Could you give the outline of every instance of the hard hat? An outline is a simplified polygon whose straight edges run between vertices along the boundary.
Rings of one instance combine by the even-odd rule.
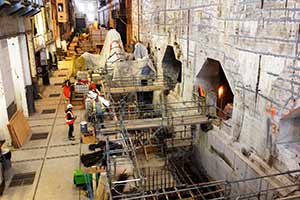
[[[69,109],[73,107],[72,104],[68,104],[67,107],[67,109]]]

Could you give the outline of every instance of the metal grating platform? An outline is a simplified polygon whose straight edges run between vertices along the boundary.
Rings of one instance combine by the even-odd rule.
[[[49,95],[50,99],[52,97],[59,97],[61,95],[57,93],[55,94],[51,94]]]
[[[42,111],[41,114],[52,114],[56,112],[56,109],[46,109]]]
[[[33,184],[36,172],[29,172],[27,173],[22,173],[16,174],[13,176],[9,185],[9,187],[14,187],[18,186],[29,185]]]
[[[36,133],[32,134],[31,138],[29,139],[32,140],[36,140],[47,139],[47,138],[49,134],[49,132],[44,132],[42,133]]]

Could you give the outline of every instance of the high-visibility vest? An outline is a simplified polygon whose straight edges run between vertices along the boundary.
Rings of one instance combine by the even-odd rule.
[[[71,87],[66,85],[65,84],[63,90],[65,98],[69,99],[71,94]]]
[[[70,110],[68,111],[67,112],[65,117],[66,123],[66,124],[70,124],[68,125],[74,124],[75,120],[73,112]],[[68,114],[72,115],[71,116],[71,119],[68,119]]]
[[[99,112],[100,111],[98,107],[97,109],[97,106],[100,106],[101,111],[104,113],[106,111],[106,107],[101,103],[103,102],[95,102],[94,100],[93,105],[93,111],[97,113],[97,110]]]

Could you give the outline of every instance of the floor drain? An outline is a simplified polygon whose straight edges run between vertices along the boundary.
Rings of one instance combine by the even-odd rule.
[[[16,174],[13,176],[9,185],[9,187],[14,187],[18,186],[29,185],[33,184],[36,172],[29,172],[27,173],[22,173]]]
[[[59,74],[58,77],[66,77],[66,74]]]
[[[66,71],[69,69],[67,68],[62,68],[59,70]]]
[[[56,112],[56,109],[47,109],[43,110],[41,114],[52,114]]]
[[[33,133],[30,139],[31,140],[36,140],[47,139],[49,133],[47,132],[43,132],[45,133]]]
[[[59,85],[60,86],[64,84],[62,83],[54,83],[54,85],[58,86]]]
[[[50,94],[49,97],[59,97],[61,95],[59,94]]]

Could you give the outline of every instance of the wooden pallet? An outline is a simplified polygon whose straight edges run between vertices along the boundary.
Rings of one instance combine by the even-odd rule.
[[[7,124],[12,140],[12,143],[15,148],[18,148],[22,146],[27,140],[31,132],[29,124],[27,120],[24,116],[23,111],[17,111],[9,122],[8,126]]]

